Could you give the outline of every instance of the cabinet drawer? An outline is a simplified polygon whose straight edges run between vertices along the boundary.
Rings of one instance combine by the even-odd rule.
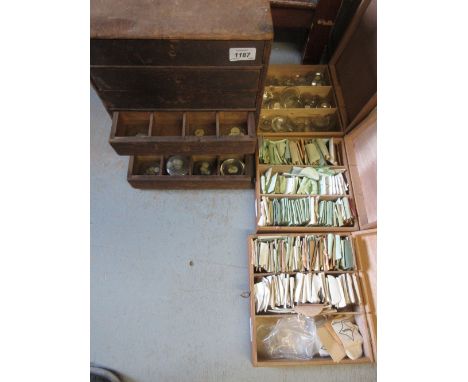
[[[163,156],[153,156],[131,156],[129,162],[127,181],[135,188],[144,189],[248,189],[253,187],[253,170],[254,164],[252,155],[221,155],[217,156],[203,155],[186,157],[189,161],[189,174],[181,176],[169,175],[166,168],[166,164],[171,155]],[[224,161],[232,158],[241,160],[245,166],[243,175],[223,175],[220,168]],[[200,175],[197,171],[197,163],[206,162],[210,164],[211,170],[211,175]],[[148,175],[146,170],[150,167],[155,168],[160,168],[156,174]]]
[[[239,70],[233,71],[221,69],[179,69],[175,68],[169,69],[139,68],[91,68],[91,76],[94,84],[99,91],[153,91],[162,94],[173,91],[176,89],[181,92],[192,92],[196,90],[212,91],[218,89],[224,89],[228,91],[243,90],[249,90],[256,91],[258,87],[260,74],[260,70]]]
[[[189,93],[176,89],[163,93],[148,91],[99,91],[100,97],[107,109],[111,111],[118,110],[144,110],[167,109],[177,110],[200,109],[214,110],[227,109],[238,109],[255,110],[257,91],[242,90],[231,92],[222,91],[218,90],[214,91],[208,91],[196,89]]]
[[[111,145],[119,155],[182,154],[222,154],[226,153],[251,154],[255,152],[256,141],[255,132],[255,117],[253,112],[244,111],[196,112],[140,112],[123,111],[114,113],[112,126],[109,141]]]
[[[91,66],[124,66],[128,65],[147,66],[256,66],[262,65],[264,52],[264,41],[235,41],[171,40],[119,39],[92,39],[90,48],[91,60]],[[255,48],[255,60],[230,61],[229,52],[230,48]]]

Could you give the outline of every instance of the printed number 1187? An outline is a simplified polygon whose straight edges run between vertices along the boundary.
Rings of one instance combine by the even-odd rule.
[[[255,60],[256,52],[256,48],[230,48],[229,51],[229,60],[232,61],[253,60]]]

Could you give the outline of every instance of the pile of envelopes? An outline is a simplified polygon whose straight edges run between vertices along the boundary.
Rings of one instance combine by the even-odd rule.
[[[269,238],[257,238],[253,240],[253,251],[252,260],[254,268],[256,272],[276,272],[313,271],[354,270],[354,262],[352,250],[351,241],[348,236],[342,236],[329,233],[329,234],[308,235],[301,237],[300,236],[294,237],[290,236]]]

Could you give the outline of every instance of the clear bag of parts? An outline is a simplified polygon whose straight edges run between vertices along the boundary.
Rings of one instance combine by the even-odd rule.
[[[265,350],[268,356],[273,359],[310,359],[319,354],[320,344],[316,334],[316,327],[313,320],[302,315],[291,317],[279,319],[268,335],[263,340]]]

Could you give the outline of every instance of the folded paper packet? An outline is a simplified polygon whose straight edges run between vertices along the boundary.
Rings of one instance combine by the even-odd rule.
[[[317,144],[325,160],[330,160],[330,154],[328,149],[326,145],[327,144],[329,140],[327,139],[316,139]]]
[[[350,359],[355,360],[361,357],[363,353],[363,339],[361,334],[360,334],[358,326],[353,323],[349,318],[343,318],[339,319],[335,319],[331,321],[331,326],[341,342],[343,346],[344,350],[346,354]]]
[[[313,165],[315,164],[319,164],[321,156],[317,147],[315,143],[311,141],[311,143],[305,145],[306,153],[307,153],[308,163]]]
[[[333,360],[334,362],[338,362],[342,360],[346,355],[345,350],[342,343],[331,325],[327,320],[316,320],[316,331],[322,345],[326,350]]]

